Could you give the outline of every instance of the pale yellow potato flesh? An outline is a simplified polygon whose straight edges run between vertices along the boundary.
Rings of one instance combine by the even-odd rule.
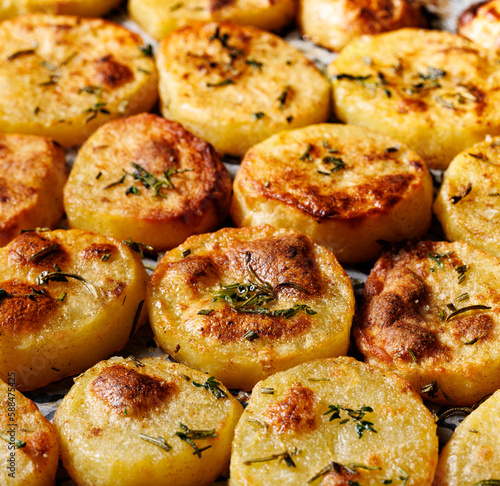
[[[182,365],[158,357],[138,359],[113,358],[99,363],[79,377],[60,405],[53,420],[60,438],[62,463],[78,486],[135,486],[146,483],[152,486],[209,486],[228,466],[234,429],[242,411],[242,405],[217,381],[215,392],[220,394],[218,399],[211,390],[203,387],[210,377]],[[199,452],[178,436],[177,432],[188,434]],[[191,431],[206,431],[205,438],[197,438]],[[188,428],[190,432],[183,431],[182,424]]]
[[[444,174],[444,178],[434,205],[434,210],[442,226],[447,238],[452,241],[465,241],[478,248],[500,258],[500,225],[499,221],[500,207],[500,136],[479,143],[460,153],[452,162]]]
[[[349,43],[329,66],[328,73],[332,80],[335,113],[341,121],[368,127],[399,139],[420,154],[430,168],[445,169],[457,154],[468,147],[484,139],[487,134],[496,135],[500,133],[500,114],[497,108],[500,102],[500,65],[495,55],[463,38],[447,32],[408,28],[373,36],[364,36]]]
[[[246,154],[235,178],[231,208],[231,215],[237,226],[257,226],[265,223],[294,229],[308,235],[316,242],[329,248],[342,263],[354,263],[376,259],[385,243],[420,237],[428,230],[431,221],[432,181],[424,161],[413,151],[393,138],[353,125],[319,124],[278,134],[251,148]]]
[[[10,133],[15,132],[38,135],[49,136],[62,145],[69,146],[81,144],[95,129],[109,120],[149,110],[157,100],[157,75],[154,62],[147,51],[140,51],[144,47],[141,37],[116,24],[100,19],[91,19],[72,16],[54,16],[42,14],[32,14],[5,21],[0,24],[0,131]]]
[[[67,171],[64,151],[49,139],[40,137],[14,134],[0,134],[0,246],[6,245],[9,241],[18,236],[20,231],[40,227],[54,227],[60,220],[64,212],[63,203],[63,188],[67,178]]]
[[[16,387],[21,390],[31,390],[80,372],[121,349],[129,339],[137,327],[146,321],[146,313],[142,306],[145,295],[147,275],[139,255],[116,239],[78,230],[56,230],[51,232],[25,232],[0,250],[0,287],[3,291],[0,305],[0,378],[6,380],[11,372],[16,373]]]
[[[161,41],[157,57],[157,63],[160,79],[159,87],[162,113],[165,117],[179,122],[188,130],[211,143],[220,154],[242,155],[253,145],[284,129],[295,128],[325,121],[330,113],[330,96],[328,82],[312,62],[299,51],[277,36],[250,26],[211,22],[199,23],[175,31]]]
[[[278,373],[257,384],[236,429],[230,468],[230,485],[276,485],[280,484],[345,485],[357,484],[369,486],[384,484],[404,484],[408,486],[427,486],[431,485],[438,458],[438,441],[433,417],[406,380],[348,357],[307,362],[284,372]]]
[[[182,243],[189,235],[216,230],[227,217],[231,192],[231,180],[228,172],[211,146],[188,132],[180,125],[152,114],[142,114],[110,122],[99,128],[85,143],[79,151],[64,190],[64,205],[70,226],[141,243],[152,247],[157,251],[168,250]],[[134,180],[139,176],[143,176],[141,180]],[[155,190],[155,183],[161,183]]]
[[[55,484],[55,479],[59,461],[59,441],[54,427],[40,412],[35,404],[15,389],[15,372],[6,377],[8,384],[0,380],[0,458],[2,465],[0,472],[0,481],[3,486],[51,486]]]
[[[179,247],[167,253],[159,263],[149,281],[147,303],[151,326],[158,344],[175,359],[189,366],[209,373],[231,388],[251,389],[257,381],[277,372],[314,358],[338,356],[347,353],[354,306],[353,290],[349,278],[330,251],[312,242],[308,237],[290,230],[266,226],[254,228],[223,229],[215,233],[190,237]],[[239,284],[246,285],[260,278],[271,292],[272,299],[255,306],[249,305],[239,309],[223,300],[213,301],[221,287]],[[297,305],[302,307],[287,317],[281,314],[292,309]]]
[[[472,485],[493,486],[500,481],[500,440],[498,414],[498,410],[500,406],[500,391],[497,391],[461,422],[441,452],[434,482],[434,486],[453,486]],[[497,483],[487,483],[493,480]]]
[[[161,39],[171,32],[182,27],[189,25],[197,21],[227,21],[237,24],[254,26],[264,30],[279,30],[286,26],[294,19],[296,11],[296,0],[192,0],[188,2],[180,2],[176,0],[129,0],[128,6],[130,15],[144,30],[157,39]]]

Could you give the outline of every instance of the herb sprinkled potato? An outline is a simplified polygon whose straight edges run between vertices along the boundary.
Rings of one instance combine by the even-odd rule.
[[[222,384],[207,375],[157,357],[138,359],[112,358],[98,364],[79,377],[58,408],[54,420],[61,442],[61,455],[64,466],[78,486],[134,486],[146,484],[153,486],[208,486],[228,467],[234,430],[243,408]]]
[[[120,239],[131,239],[152,247],[157,251],[170,249],[180,244],[191,234],[208,232],[217,228],[227,216],[231,192],[231,183],[229,174],[210,145],[187,131],[179,124],[151,114],[141,114],[135,116],[110,122],[99,128],[80,149],[64,190],[65,208],[70,226],[116,237]]]
[[[349,278],[330,251],[312,242],[308,237],[290,230],[265,226],[255,228],[223,229],[215,233],[190,237],[179,247],[167,253],[159,263],[149,282],[147,302],[151,325],[159,345],[177,360],[197,369],[208,372],[231,388],[251,389],[257,381],[277,371],[284,370],[302,362],[319,357],[330,357],[346,354],[354,310],[353,290]]]
[[[233,23],[245,25],[252,25],[264,30],[278,30],[290,23],[295,16],[296,0],[191,0],[187,2],[175,0],[129,0],[129,10],[131,18],[137,22],[144,30],[156,38],[161,39],[172,31],[191,24],[196,21],[229,21]]]
[[[30,231],[22,234],[0,250],[0,378],[6,380],[11,372],[16,373],[16,386],[22,390],[31,390],[80,372],[121,349],[137,328],[146,321],[146,313],[143,305],[147,275],[139,256],[131,248],[115,239],[77,230],[57,230],[52,232]]]
[[[63,189],[67,176],[67,172],[64,151],[49,139],[40,137],[14,134],[0,134],[0,246],[4,246],[19,234],[20,230],[24,230],[37,227],[54,227],[63,215]]]
[[[213,22],[196,24],[178,30],[167,36],[160,44],[157,59],[160,81],[159,86],[162,112],[165,117],[180,122],[185,128],[211,143],[220,154],[243,155],[248,148],[280,131],[325,121],[330,113],[330,92],[328,82],[312,62],[299,51],[277,36],[253,27]]]
[[[395,375],[346,357],[308,362],[259,382],[253,390],[251,399],[236,428],[230,467],[230,485],[299,485],[372,486],[384,484],[412,486],[427,486],[431,484],[438,458],[438,441],[433,417],[406,380]]]
[[[426,241],[389,250],[382,255],[370,273],[363,292],[363,304],[356,316],[354,331],[356,342],[367,362],[397,373],[408,380],[421,395],[439,403],[454,405],[470,405],[500,388],[500,260],[463,242],[438,242]]]
[[[0,23],[0,132],[15,132],[49,136],[64,146],[81,144],[97,127],[112,119],[149,110],[157,100],[157,74],[150,47],[144,47],[140,36],[116,24],[99,19],[35,14],[20,17]]]
[[[339,119],[345,122],[365,126],[394,137],[404,142],[421,155],[430,168],[444,169],[459,152],[484,139],[487,134],[494,135],[500,134],[500,89],[500,65],[495,55],[459,36],[443,31],[416,29],[409,28],[372,36],[365,36],[353,41],[347,45],[329,67],[328,72],[332,82],[335,111]]]
[[[292,228],[305,234],[334,252],[339,261],[349,263],[373,260],[380,254],[383,242],[394,242],[422,236],[428,230],[431,220],[432,182],[425,163],[415,152],[392,138],[360,127],[335,124],[320,124],[278,134],[251,148],[246,154],[235,178],[231,215],[237,226],[256,226],[266,223],[279,227]]]
[[[59,441],[53,425],[41,414],[36,405],[14,388],[15,382],[15,373],[10,373],[7,377],[9,384],[0,380],[0,460],[2,464],[0,471],[0,484],[8,486],[12,485],[27,486],[50,486],[54,485],[59,456]]]

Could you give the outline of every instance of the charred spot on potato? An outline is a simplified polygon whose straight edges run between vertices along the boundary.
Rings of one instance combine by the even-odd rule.
[[[126,65],[122,64],[114,59],[113,55],[110,54],[96,61],[96,65],[97,71],[96,75],[97,79],[97,84],[106,86],[110,88],[115,89],[134,80],[134,75],[132,70]]]
[[[167,263],[165,266],[165,272],[171,272],[184,279],[187,285],[194,286],[201,282],[210,285],[218,277],[219,273],[218,269],[214,262],[210,257],[193,255],[175,262]]]
[[[29,231],[22,234],[13,241],[9,249],[9,258],[14,263],[18,263],[31,266],[41,267],[47,269],[53,269],[55,265],[61,266],[67,261],[68,257],[67,251],[61,246],[60,246],[56,240],[45,238],[42,233],[34,231]]]
[[[36,431],[31,433],[25,440],[26,444],[24,448],[22,448],[23,452],[34,458],[38,458],[42,459],[53,448],[53,442],[49,434],[45,431]]]
[[[108,256],[106,255],[112,255],[116,250],[116,246],[106,243],[94,243],[80,252],[80,257],[84,260],[102,260]]]
[[[215,12],[219,10],[221,10],[230,6],[234,4],[236,0],[210,0],[210,4],[209,8],[210,12]]]
[[[150,138],[142,142],[134,151],[132,155],[132,159],[148,171],[158,171],[162,172],[177,165],[179,157],[178,152],[175,146],[176,142],[171,136],[166,135],[154,138]]]

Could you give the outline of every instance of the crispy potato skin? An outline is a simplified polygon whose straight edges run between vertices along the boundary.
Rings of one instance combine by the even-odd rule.
[[[499,260],[463,242],[434,242],[426,241],[384,253],[372,269],[363,292],[363,304],[357,315],[353,332],[358,346],[367,362],[395,372],[407,379],[419,393],[423,387],[437,381],[436,389],[425,396],[439,403],[451,403],[455,405],[470,405],[500,387],[499,318]],[[474,305],[481,305],[489,308],[468,311],[451,318],[453,305],[457,310]],[[465,276],[459,281],[461,272]]]
[[[54,227],[63,215],[62,191],[67,178],[67,172],[64,151],[49,139],[40,137],[12,134],[0,134],[0,246],[4,246],[19,234],[20,230],[38,227]]]
[[[136,328],[146,321],[146,311],[138,313],[139,303],[144,300],[147,275],[138,255],[118,240],[78,230],[58,230],[50,232],[25,232],[0,250],[0,287],[10,295],[0,301],[0,377],[5,380],[10,372],[15,372],[18,390],[30,390],[82,371],[122,348]],[[68,277],[66,281],[49,280],[46,284],[38,278],[45,272],[56,273],[58,268],[63,272],[77,277]],[[85,279],[86,285],[76,278]]]
[[[327,81],[311,61],[281,38],[253,27],[211,22],[195,24],[175,31],[161,41],[157,61],[160,78],[161,109],[164,116],[182,123],[185,128],[211,143],[220,154],[243,155],[248,148],[280,131],[325,121],[330,113],[330,95]]]
[[[350,41],[356,37],[367,34],[372,35],[407,27],[426,27],[426,22],[418,9],[405,0],[300,0],[299,7],[298,21],[303,34],[315,43],[338,52]]]
[[[447,32],[408,28],[388,33],[362,37],[351,42],[329,66],[328,71],[332,81],[335,112],[339,119],[345,122],[365,126],[399,139],[420,154],[430,168],[445,169],[458,153],[483,139],[488,134],[493,136],[500,133],[500,118],[497,108],[500,98],[500,92],[497,88],[500,82],[500,71],[496,56],[463,38]]]
[[[283,370],[309,359],[341,355],[347,352],[350,328],[354,311],[353,291],[349,279],[330,251],[313,243],[308,237],[292,231],[265,226],[256,228],[224,229],[212,234],[193,236],[177,248],[167,253],[158,265],[149,282],[147,302],[151,325],[159,345],[177,360],[195,368],[208,372],[232,388],[251,389],[257,381],[279,370]],[[246,284],[253,279],[245,263],[246,252],[250,253],[249,263],[254,271],[273,288],[280,284],[292,283],[301,288],[282,285],[276,289],[276,299],[264,306],[272,310],[292,308],[296,304],[307,305],[317,313],[309,316],[304,310],[290,317],[237,312],[224,302],[212,302],[219,285]],[[253,331],[258,337],[249,339],[244,336]],[[199,311],[214,309],[207,315],[200,315]],[[182,257],[188,249],[191,254]]]
[[[235,179],[231,215],[237,226],[256,226],[266,222],[278,227],[288,227],[307,234],[317,242],[331,249],[342,263],[351,263],[373,260],[379,255],[381,248],[380,240],[394,242],[409,238],[422,236],[428,229],[431,221],[432,181],[424,162],[417,154],[393,139],[360,127],[328,124],[321,124],[278,134],[250,149],[245,156]],[[336,172],[330,173],[336,164],[342,164]]]
[[[143,43],[141,37],[116,24],[100,19],[91,19],[72,16],[55,16],[40,14],[32,14],[5,21],[0,24],[0,131],[10,133],[15,132],[48,136],[64,146],[79,145],[105,121],[149,110],[157,100],[157,74],[153,60],[139,50]]]
[[[498,429],[498,409],[500,405],[500,391],[497,391],[469,415],[460,423],[441,452],[433,486],[458,486],[466,484],[475,485],[487,480],[500,477],[500,437]]]
[[[210,485],[228,466],[234,429],[242,411],[242,406],[221,383],[218,387],[228,396],[217,398],[207,389],[192,384],[204,384],[209,376],[158,357],[138,360],[115,358],[99,363],[79,377],[58,408],[54,420],[61,442],[61,458],[64,466],[78,486],[103,486],[111,484],[118,486],[135,486],[144,483],[145,477],[151,486],[169,486]],[[191,430],[212,431],[217,436],[194,440],[196,446],[203,450],[198,458],[189,444],[174,435],[182,430],[179,424],[183,424]],[[141,438],[141,434],[155,439],[162,437],[171,448],[167,451],[156,445]]]
[[[478,248],[500,258],[500,249],[499,226],[497,215],[500,208],[499,190],[500,182],[500,136],[487,141],[481,142],[461,153],[453,160],[444,175],[443,181],[434,205],[434,210],[443,228],[447,238],[452,241],[465,241]]]
[[[129,8],[130,16],[147,32],[157,39],[161,39],[173,31],[197,21],[226,21],[243,25],[251,25],[261,29],[274,31],[279,30],[286,26],[295,18],[297,0],[192,0],[188,3],[177,2],[176,0],[129,0]]]
[[[487,49],[491,49],[498,52],[500,48],[500,1],[496,0],[478,2],[467,8],[459,18],[457,28],[457,33],[469,39],[475,43]]]
[[[0,482],[5,485],[40,486],[50,486],[54,485],[59,456],[59,441],[54,427],[39,411],[36,404],[14,389],[15,373],[11,373],[8,378],[10,385],[0,380],[0,428],[2,435],[0,446],[0,456],[3,466],[0,471]],[[26,443],[21,447],[16,447],[17,441]]]
[[[277,373],[256,385],[249,402],[236,428],[230,467],[230,485],[313,484],[342,486],[350,484],[377,485],[389,480],[394,484],[400,480],[403,470],[408,477],[407,485],[426,486],[431,485],[438,458],[438,442],[433,417],[406,380],[348,357],[307,362],[284,372]],[[360,411],[363,407],[371,407],[372,412],[366,412],[361,420],[369,421],[376,432],[365,430],[360,438],[355,422],[345,409]],[[288,467],[284,460],[277,460],[288,451],[296,467]],[[330,407],[342,406],[337,419]],[[279,456],[272,460],[253,462],[260,458],[270,458],[274,455]],[[329,472],[325,467],[337,463]]]
[[[203,233],[216,229],[227,216],[231,194],[231,182],[229,174],[210,145],[188,132],[179,124],[151,114],[142,114],[111,122],[97,130],[79,151],[64,192],[65,209],[70,226],[116,237],[120,239],[130,239],[152,246],[156,251],[172,249],[194,233]],[[137,164],[160,180],[166,171],[177,169],[185,172],[171,175],[172,188],[162,187],[158,196],[141,182],[135,184],[139,194],[127,193],[127,189],[134,185],[133,173],[137,172],[131,163]],[[130,174],[123,183],[112,185],[123,177],[125,171]]]
[[[11,18],[30,13],[42,13],[56,15],[76,15],[88,17],[96,17],[104,15],[113,8],[119,5],[122,0],[3,0],[0,4],[0,20]]]

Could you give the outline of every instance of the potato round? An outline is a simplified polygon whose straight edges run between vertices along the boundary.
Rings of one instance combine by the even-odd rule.
[[[495,256],[500,258],[500,224],[497,216],[500,210],[500,136],[480,143],[459,154],[452,162],[445,173],[443,181],[434,205],[435,212],[444,230],[447,239],[454,241],[466,241],[474,246]]]
[[[63,188],[67,178],[67,173],[64,151],[49,139],[33,136],[10,134],[0,134],[0,246],[4,246],[19,234],[20,230],[24,230],[37,227],[54,227],[63,215]]]
[[[394,242],[424,235],[431,223],[432,181],[424,162],[415,152],[391,138],[356,126],[321,124],[278,134],[251,148],[245,156],[235,179],[231,213],[233,219],[238,226],[256,226],[266,222],[279,227],[289,227],[306,234],[318,243],[330,248],[341,262],[352,263],[374,259],[379,255],[383,241]]]
[[[296,4],[295,0],[192,0],[186,3],[175,0],[129,0],[129,10],[131,18],[137,22],[143,29],[157,39],[161,39],[172,31],[191,24],[196,21],[229,21],[233,23],[245,25],[252,25],[264,30],[278,30],[289,24],[295,18]]]
[[[340,266],[331,252],[311,241],[308,237],[292,231],[265,226],[256,228],[231,229],[227,228],[211,234],[190,237],[184,244],[165,255],[158,265],[149,282],[147,302],[151,325],[159,345],[178,361],[211,374],[231,388],[251,389],[257,381],[279,371],[316,357],[328,357],[346,354],[354,308],[353,290],[349,278]],[[261,286],[251,290],[251,282]]]
[[[210,485],[228,466],[234,429],[242,411],[242,407],[223,385],[204,374],[158,357],[154,358],[134,359],[112,358],[98,364],[79,377],[58,408],[54,420],[61,442],[61,454],[64,467],[79,486],[103,486],[112,484],[118,486],[134,486],[147,483],[152,486],[169,486]],[[207,381],[212,384],[207,388],[203,386]],[[193,446],[186,441],[191,439]]]
[[[388,251],[381,256],[370,273],[363,292],[363,304],[357,316],[353,331],[358,346],[367,362],[395,372],[407,379],[422,395],[439,403],[458,405],[471,405],[486,395],[500,388],[500,260],[463,242],[435,242],[427,241]]]
[[[64,192],[66,212],[70,226],[144,243],[159,251],[173,248],[195,233],[202,233],[216,229],[227,216],[231,194],[231,182],[229,174],[211,146],[183,129],[181,125],[151,114],[142,114],[124,119],[112,121],[99,128],[86,142],[79,151]],[[157,190],[152,186],[154,179],[162,181]],[[128,174],[122,182],[118,183],[126,173]],[[141,174],[143,179],[135,181]]]
[[[455,430],[451,438],[445,446],[440,455],[434,482],[435,486],[453,486],[472,485],[493,486],[500,481],[500,435],[498,415],[498,410],[500,406],[500,391],[498,391],[469,415]],[[496,480],[496,483],[488,483],[492,480]]]
[[[139,256],[127,246],[115,239],[78,230],[58,230],[50,232],[25,232],[0,250],[0,378],[6,380],[9,372],[15,372],[18,390],[30,390],[80,372],[121,349],[138,326],[145,322],[146,312],[142,310],[147,276]]]
[[[457,33],[469,39],[487,49],[491,49],[498,52],[500,48],[500,0],[491,0],[477,3],[470,6],[460,17],[458,21]]]
[[[350,41],[358,36],[366,34],[375,34],[390,31],[404,27],[424,27],[426,23],[419,10],[405,0],[300,0],[298,19],[302,33],[315,43],[338,52]]]
[[[0,380],[0,457],[2,464],[0,471],[0,482],[4,485],[40,486],[50,486],[54,485],[59,456],[59,441],[54,427],[40,412],[35,404],[15,389],[15,372],[8,375],[9,385]]]
[[[500,133],[500,114],[497,108],[500,101],[500,68],[496,56],[463,38],[447,32],[418,29],[401,29],[393,32],[371,36],[365,36],[351,42],[330,65],[328,71],[332,81],[335,110],[339,119],[348,123],[362,125],[392,136],[406,143],[421,155],[430,168],[444,169],[459,152],[484,139],[487,134],[496,135]]]
[[[112,119],[149,110],[157,100],[157,75],[154,62],[147,49],[140,51],[143,43],[139,35],[131,32],[116,24],[99,19],[91,19],[69,16],[54,16],[42,14],[32,14],[5,21],[0,24],[0,132],[15,132],[48,136],[65,146],[81,144],[97,127]]]
[[[376,368],[346,357],[308,362],[273,376],[257,384],[236,429],[231,459],[230,486],[243,485],[311,484],[316,485],[359,485],[401,484],[417,486],[427,486],[431,484],[438,457],[438,443],[435,424],[431,414],[407,382],[391,373],[385,373]]]
[[[160,79],[161,110],[164,116],[182,123],[184,127],[212,144],[219,153],[243,155],[249,147],[280,131],[325,121],[330,111],[330,96],[328,82],[310,60],[279,37],[250,26],[240,26],[227,23],[198,23],[174,32],[167,36],[160,44],[157,60]]]

